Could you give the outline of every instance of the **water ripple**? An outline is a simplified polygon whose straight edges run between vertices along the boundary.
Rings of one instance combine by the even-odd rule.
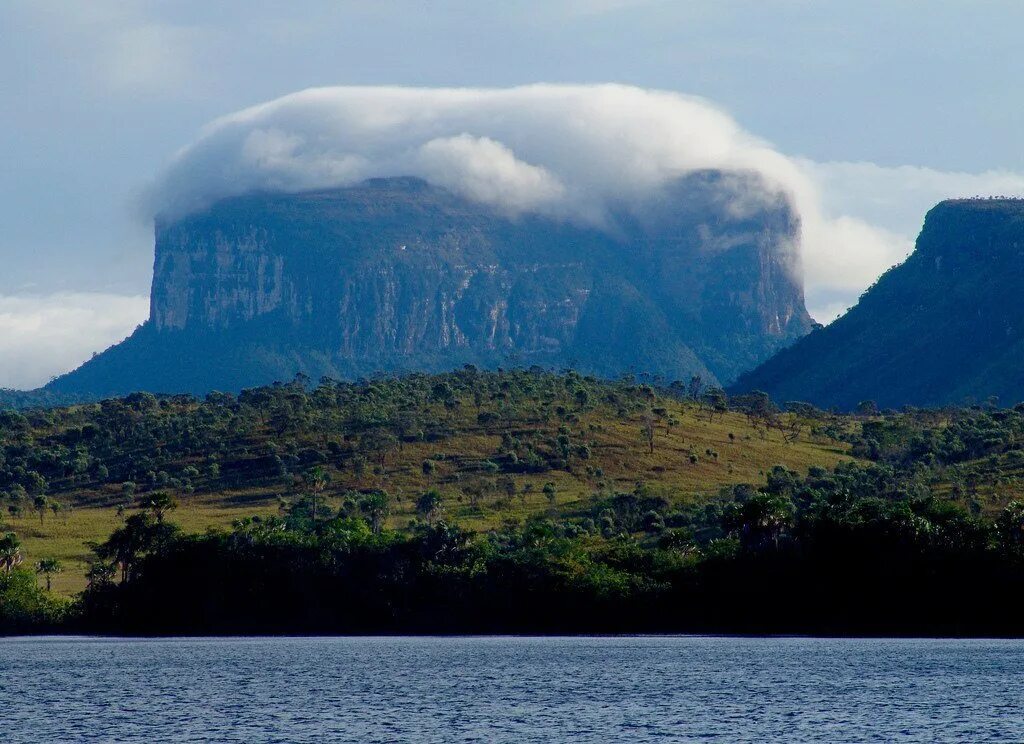
[[[701,638],[697,637],[493,638],[372,638],[126,639],[56,638],[0,639],[0,737],[5,743],[40,742],[505,742],[710,741],[714,742],[1013,741],[1024,738],[1024,643],[1016,641]]]

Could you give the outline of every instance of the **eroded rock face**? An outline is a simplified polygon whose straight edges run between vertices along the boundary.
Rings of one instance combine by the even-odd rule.
[[[53,384],[66,390],[87,387],[103,394],[138,389],[200,392],[214,388],[233,389],[303,374],[342,376],[451,368],[462,364],[570,366],[605,375],[644,371],[680,379],[699,373],[707,380],[728,380],[811,329],[796,265],[797,221],[787,201],[766,191],[754,176],[708,172],[688,176],[666,192],[661,203],[613,216],[603,229],[582,227],[534,215],[507,216],[411,178],[373,180],[356,187],[300,194],[259,194],[226,200],[199,214],[157,225],[151,318],[133,337]]]

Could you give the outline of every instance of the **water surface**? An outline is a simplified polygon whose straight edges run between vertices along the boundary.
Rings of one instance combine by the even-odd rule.
[[[874,640],[779,638],[656,637],[488,638],[364,638],[128,639],[52,638],[0,639],[0,737],[6,743],[82,741],[348,742],[755,741],[1024,741],[1024,642],[995,640]]]

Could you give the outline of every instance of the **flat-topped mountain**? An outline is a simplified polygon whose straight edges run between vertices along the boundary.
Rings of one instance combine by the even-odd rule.
[[[822,406],[851,409],[861,401],[872,400],[885,407],[939,405],[973,400],[981,402],[994,395],[1007,405],[1024,400],[1024,200],[1004,199],[946,200],[929,211],[912,256],[888,272],[862,296],[858,304],[834,323],[814,332],[737,381],[736,390],[763,389],[778,401],[803,400]]]
[[[253,194],[221,201],[202,212],[171,221],[158,220],[150,318],[131,337],[47,386],[56,393],[106,395],[138,390],[203,393],[212,389],[233,390],[304,374],[345,378],[383,373],[444,370],[463,365],[573,367],[602,376],[641,371],[681,380],[697,373],[709,382],[731,380],[811,329],[798,276],[798,220],[787,199],[768,190],[755,174],[705,172],[679,179],[657,204],[623,209],[598,230],[534,214],[511,216],[412,178],[375,179],[353,187],[294,194]]]

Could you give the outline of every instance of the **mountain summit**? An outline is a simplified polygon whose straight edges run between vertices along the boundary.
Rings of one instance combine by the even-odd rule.
[[[787,198],[767,188],[756,174],[703,171],[679,179],[653,204],[625,206],[598,229],[538,215],[511,216],[413,178],[374,179],[353,187],[293,194],[259,193],[226,199],[201,212],[171,221],[158,221],[150,318],[128,339],[47,386],[54,393],[109,395],[138,390],[203,393],[212,389],[233,390],[304,374],[348,378],[386,372],[446,370],[463,364],[569,366],[605,376],[641,371],[683,380],[696,373],[709,382],[730,380],[811,329],[798,276],[797,218]]]
[[[779,401],[800,400],[847,410],[868,399],[890,408],[905,405],[931,406],[997,397],[1006,405],[1024,401],[1024,200],[1006,199],[946,200],[929,211],[914,252],[904,263],[885,273],[848,313],[825,328],[819,329],[737,381],[736,390],[762,389]]]

